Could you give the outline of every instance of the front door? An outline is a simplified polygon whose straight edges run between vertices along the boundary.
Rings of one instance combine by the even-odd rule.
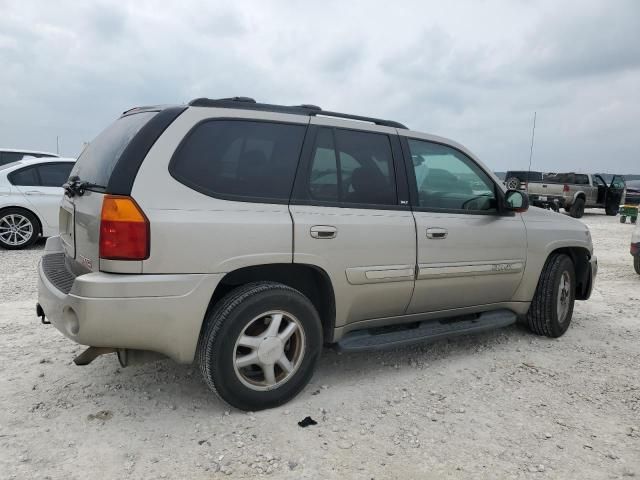
[[[421,313],[506,302],[511,299],[522,278],[526,256],[526,230],[520,214],[504,215],[498,211],[498,187],[476,162],[464,153],[450,146],[425,140],[408,138],[403,143],[408,161],[407,167],[417,232],[418,258],[418,272],[414,292],[407,313]]]
[[[297,174],[290,210],[294,225],[294,263],[318,265],[331,277],[336,301],[336,328],[357,321],[403,314],[410,300],[414,282],[416,251],[415,226],[406,195],[406,179],[404,184],[405,206],[401,204],[395,178],[405,178],[404,173],[397,175],[396,166],[403,161],[399,141],[391,128],[380,127],[378,132],[351,130],[320,125],[328,120],[314,118],[307,134],[301,165]]]
[[[624,203],[626,194],[626,185],[623,177],[615,175],[612,179],[607,194],[606,205],[607,209],[615,210],[617,211],[618,206]]]

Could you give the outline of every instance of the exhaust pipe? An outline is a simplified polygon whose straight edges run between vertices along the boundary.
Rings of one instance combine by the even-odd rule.
[[[157,352],[144,350],[130,349],[118,349],[117,354],[120,365],[124,367],[165,359],[167,357]]]

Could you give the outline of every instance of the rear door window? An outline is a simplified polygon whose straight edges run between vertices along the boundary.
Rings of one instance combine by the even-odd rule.
[[[321,128],[318,132],[312,156],[312,160],[308,183],[310,199],[345,204],[384,205],[397,205],[397,199],[391,145],[387,135],[375,133],[341,129]]]
[[[30,166],[10,173],[8,177],[11,183],[16,186],[39,186],[39,180],[37,172],[36,166]]]
[[[290,195],[306,129],[306,125],[240,120],[210,120],[197,125],[178,148],[171,161],[169,169],[172,176],[185,185],[207,195],[217,197],[243,201],[288,201]]]
[[[48,187],[61,187],[67,180],[74,164],[70,162],[60,162],[54,163],[42,164],[37,167],[40,178],[41,185]]]
[[[12,163],[21,160],[25,155],[24,153],[18,152],[0,152],[0,165],[2,165]]]
[[[156,111],[131,114],[119,118],[100,134],[84,149],[72,170],[71,175],[78,176],[82,180],[106,187],[112,172],[122,153],[133,138],[145,124],[158,113]]]

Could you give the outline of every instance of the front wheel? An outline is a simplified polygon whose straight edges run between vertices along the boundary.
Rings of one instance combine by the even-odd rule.
[[[575,269],[572,261],[566,254],[552,254],[547,260],[540,276],[538,283],[527,317],[529,328],[536,334],[555,338],[564,334],[568,328],[571,321],[575,299]]]
[[[622,215],[620,217],[620,223],[624,223],[622,224],[626,223],[626,216]]]
[[[636,272],[636,273],[640,275],[640,255],[635,255],[634,258],[634,268]]]
[[[222,400],[239,409],[255,411],[282,405],[297,395],[311,379],[321,352],[323,339],[321,322],[318,313],[308,298],[298,291],[282,284],[271,282],[259,282],[245,285],[230,292],[207,317],[198,347],[199,366],[206,383]]]
[[[609,205],[605,207],[605,209],[606,215],[611,216],[616,216],[619,212],[617,205]]]

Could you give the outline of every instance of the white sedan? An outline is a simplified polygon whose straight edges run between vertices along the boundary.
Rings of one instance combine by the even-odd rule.
[[[64,192],[62,186],[67,180],[75,161],[71,158],[25,158],[18,161],[0,166],[0,246],[10,250],[24,248],[34,243],[40,236],[47,237],[58,233],[59,206]]]

